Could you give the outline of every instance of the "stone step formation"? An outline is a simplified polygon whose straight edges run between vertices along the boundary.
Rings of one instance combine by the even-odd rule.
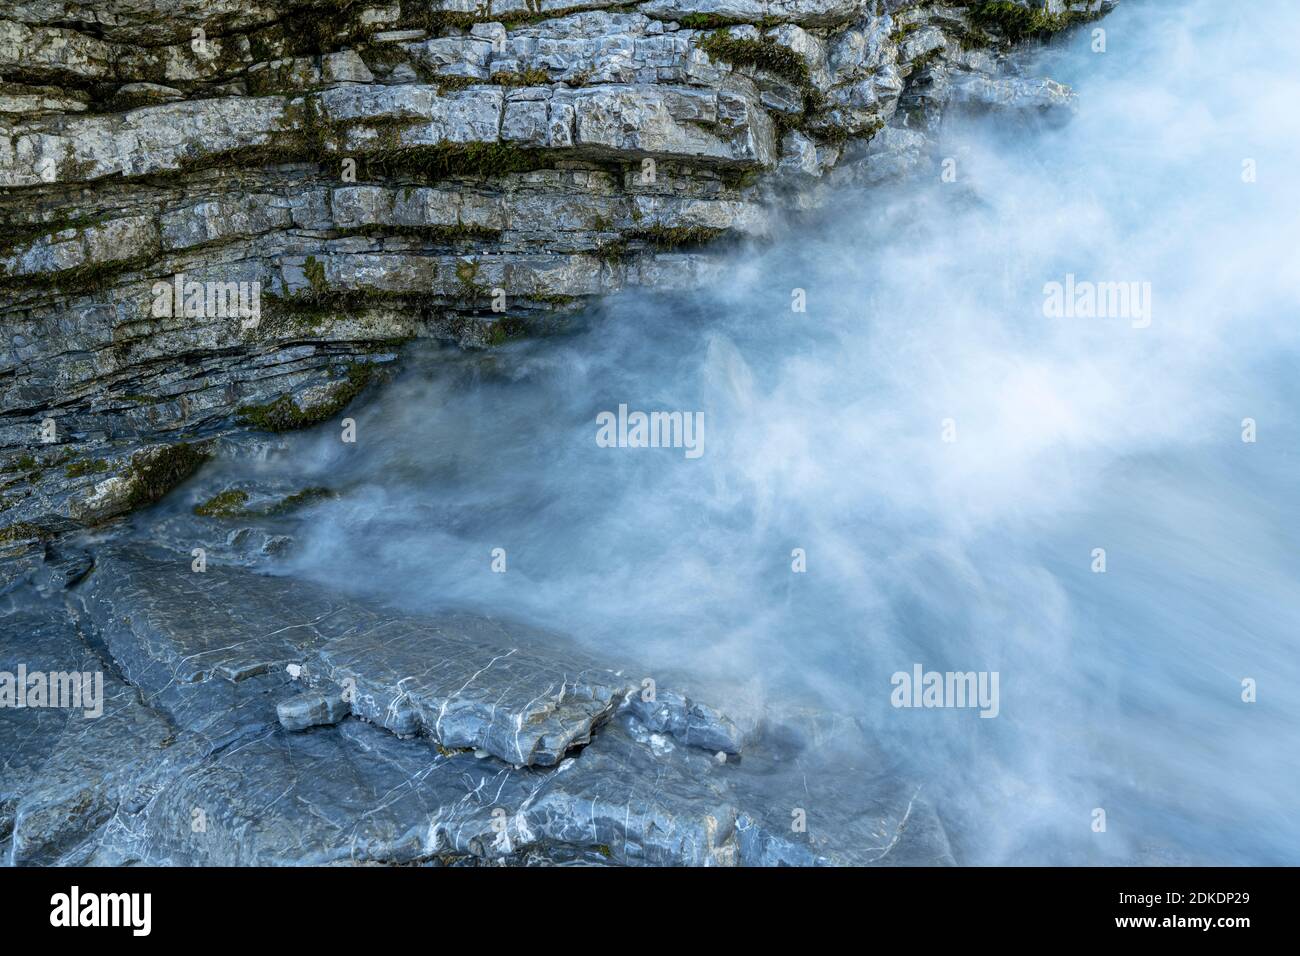
[[[335,420],[400,362],[411,339],[438,339],[452,349],[492,349],[513,336],[555,331],[587,303],[627,289],[691,290],[726,271],[739,244],[764,242],[836,194],[937,167],[932,138],[949,112],[991,110],[1049,117],[1072,110],[1070,89],[1020,70],[1016,46],[1107,13],[1113,0],[912,3],[901,0],[490,0],[260,2],[128,0],[49,4],[17,1],[0,13],[0,670],[102,675],[101,715],[22,705],[0,711],[0,857],[10,864],[543,863],[754,865],[952,863],[952,848],[921,787],[894,770],[852,718],[768,702],[756,709],[657,680],[650,695],[632,662],[596,660],[560,635],[466,611],[417,616],[285,576],[277,562],[310,489],[219,487],[191,515],[156,515],[144,534],[113,520],[156,503],[214,459],[265,454],[279,433]]]
[[[666,686],[648,695],[640,672],[602,666],[558,636],[521,624],[463,613],[432,617],[410,615],[328,593],[302,581],[226,565],[195,574],[188,555],[130,542],[101,547],[69,591],[56,555],[7,584],[0,670],[103,673],[101,715],[37,706],[7,709],[1,722],[0,829],[10,864],[85,864],[560,863],[712,865],[945,864],[953,860],[943,827],[917,787],[869,752],[864,732],[850,719],[797,710],[737,720]],[[32,584],[47,569],[41,592]]]

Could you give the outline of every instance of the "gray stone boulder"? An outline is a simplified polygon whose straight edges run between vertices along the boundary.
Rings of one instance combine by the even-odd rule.
[[[281,726],[288,731],[304,730],[311,727],[336,724],[350,713],[350,704],[342,694],[317,692],[306,692],[280,702],[276,705],[278,719]]]

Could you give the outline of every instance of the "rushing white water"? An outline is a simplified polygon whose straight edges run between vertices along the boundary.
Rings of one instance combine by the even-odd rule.
[[[843,196],[827,218],[764,249],[737,253],[728,282],[685,299],[619,297],[575,334],[416,367],[357,413],[359,444],[342,446],[333,431],[311,437],[314,479],[349,491],[319,510],[296,571],[413,606],[472,605],[566,630],[614,658],[735,679],[756,696],[795,695],[856,715],[927,782],[965,862],[1118,862],[1299,863],[1300,523],[1297,340],[1300,119],[1300,4],[1128,1],[1106,21],[1107,52],[1093,53],[1089,30],[1057,41],[1030,67],[1072,84],[1081,96],[1077,118],[1055,129],[981,119],[947,129],[938,155],[956,158],[958,177]],[[967,710],[894,709],[889,677],[918,663],[937,671],[998,671],[1001,709],[994,720]],[[596,416],[624,403],[634,410],[703,411],[705,450],[598,448]],[[1081,280],[1150,282],[1153,320],[1044,316],[1045,283]],[[508,572],[491,571],[492,549],[505,548]],[[807,313],[790,310],[794,288],[807,290]],[[806,551],[807,573],[792,572],[794,548]],[[1241,441],[1245,418],[1256,421],[1257,442]],[[1106,573],[1093,572],[1095,548],[1106,549]],[[1093,832],[1094,809],[1106,810],[1106,833]],[[1258,700],[1242,701],[1245,678],[1256,681]],[[1244,160],[1254,160],[1257,181],[1243,182]]]

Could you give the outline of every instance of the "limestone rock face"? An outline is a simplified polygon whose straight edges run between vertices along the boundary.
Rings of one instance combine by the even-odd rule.
[[[846,0],[648,0],[630,7],[607,0],[501,0],[488,12],[471,0],[368,4],[115,0],[90,5],[17,0],[0,21],[0,458],[0,535],[29,540],[100,521],[149,497],[131,495],[133,458],[142,448],[211,439],[244,428],[306,427],[336,415],[409,338],[437,336],[474,348],[550,327],[587,300],[639,285],[681,291],[715,276],[723,245],[765,240],[783,215],[816,207],[845,180],[861,185],[926,162],[928,137],[951,108],[1068,112],[1073,94],[1046,78],[1017,75],[1007,18],[982,16],[979,4]],[[1038,36],[1105,12],[1112,0],[1022,2]]]

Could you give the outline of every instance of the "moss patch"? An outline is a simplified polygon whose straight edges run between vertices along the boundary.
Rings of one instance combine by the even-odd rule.
[[[104,223],[112,217],[106,214],[89,216],[64,217],[42,223],[3,223],[7,234],[0,238],[0,255],[6,255],[21,247],[47,236],[69,229],[83,229]]]
[[[1050,35],[1060,31],[1073,24],[1096,18],[1096,13],[1066,11],[1058,13],[1050,13],[1043,9],[1030,9],[1006,0],[988,0],[973,6],[969,13],[970,21],[975,27],[999,32],[1014,43],[1038,36]]]
[[[707,35],[699,45],[712,59],[736,66],[748,66],[767,71],[785,79],[798,87],[802,101],[802,113],[795,117],[777,116],[774,121],[774,133],[778,143],[791,128],[805,131],[810,122],[826,105],[825,94],[813,84],[806,61],[798,53],[770,39],[737,39],[724,30]],[[744,188],[752,183],[756,176],[747,181],[732,188]]]
[[[449,92],[459,91],[484,82],[476,77],[455,75],[439,75],[434,78],[437,84],[437,92],[438,96],[444,96]]]
[[[262,310],[263,314],[259,327],[248,335],[249,341],[264,337],[272,337],[293,333],[305,335],[319,335],[328,322],[337,317],[337,310],[313,297],[308,291],[295,296],[282,297],[264,293]]]
[[[434,243],[449,244],[465,241],[478,241],[487,242],[499,240],[503,230],[473,225],[462,224],[447,226],[391,224],[368,224],[362,226],[345,228],[337,230],[340,236],[360,235],[373,237],[396,236],[414,236]]]
[[[656,225],[645,229],[636,230],[626,233],[627,238],[645,242],[657,249],[664,250],[703,245],[714,241],[728,232],[724,229],[698,226],[690,227],[669,227]]]
[[[400,0],[397,29],[423,29],[435,34],[448,27],[467,29],[479,22],[483,22],[490,17],[490,0],[477,5],[475,10],[470,12],[454,11],[432,11],[427,0]]]
[[[538,68],[530,68],[520,72],[502,72],[492,75],[491,82],[496,85],[511,87],[522,87],[544,85],[550,84],[550,77],[546,70]]]
[[[335,385],[325,400],[306,409],[301,408],[289,393],[263,405],[243,405],[236,410],[240,423],[263,430],[277,433],[307,428],[328,420],[344,409],[364,388],[371,376],[371,369],[368,364],[349,366],[346,380]]]
[[[320,337],[332,323],[360,318],[369,309],[390,309],[412,312],[434,307],[440,299],[432,293],[407,290],[391,291],[367,287],[355,289],[342,289],[318,296],[306,289],[287,297],[263,292],[262,320],[257,328],[245,334],[245,342],[268,341],[280,338],[301,336]],[[410,341],[413,333],[389,338],[365,338],[367,350],[388,348]]]
[[[918,73],[926,68],[938,60],[943,56],[944,51],[942,47],[936,47],[918,56],[910,62],[909,67],[912,73]]]
[[[801,87],[811,86],[807,64],[801,56],[792,50],[769,39],[742,39],[734,37],[724,30],[707,35],[698,45],[713,59],[739,67],[748,66],[767,71],[787,79]]]
[[[65,475],[69,478],[76,478],[91,474],[97,474],[105,472],[109,469],[109,463],[103,459],[89,460],[88,458],[65,465]]]
[[[17,522],[0,529],[0,542],[7,543],[33,539],[45,539],[51,537],[51,531],[29,522]]]
[[[724,186],[734,191],[744,190],[753,187],[759,182],[760,174],[758,168],[751,166],[740,167],[732,166],[723,168],[719,172],[719,177]]]
[[[487,178],[546,167],[549,163],[540,150],[525,149],[508,143],[442,143],[430,146],[401,146],[395,145],[384,146],[364,156],[363,163],[365,178],[380,178],[392,175],[413,175],[435,180],[455,176]]]
[[[318,297],[328,294],[329,286],[325,276],[324,265],[312,255],[308,255],[304,262],[304,274],[308,281],[312,295]]]
[[[572,305],[581,300],[581,296],[557,293],[544,293],[540,294],[532,294],[527,297],[531,301],[554,307],[563,307]]]
[[[603,262],[611,267],[616,265],[628,256],[629,252],[628,244],[625,238],[621,237],[601,243],[595,250],[595,255]]]
[[[731,26],[740,25],[741,21],[717,14],[699,13],[689,13],[677,18],[679,25],[684,28],[696,30],[714,30]]]
[[[335,497],[335,493],[328,488],[315,486],[285,497],[267,510],[267,514],[272,515],[287,514],[317,501],[329,499]]]
[[[474,11],[429,11],[427,3],[422,4],[412,0],[401,0],[401,18],[397,28],[408,29],[424,29],[437,34],[448,28],[468,29],[478,23],[499,22],[509,28],[541,22],[582,12],[589,12],[589,8],[575,6],[542,11],[540,2],[526,2],[524,11],[493,13],[490,0],[477,4]],[[636,10],[636,3],[627,3],[603,8],[605,13],[630,13]]]
[[[919,29],[920,23],[909,23],[901,26],[893,31],[890,35],[889,39],[892,44],[897,45],[901,43],[912,33]]]
[[[484,294],[485,288],[479,280],[480,262],[469,260],[458,262],[455,268],[456,275],[460,290],[459,294],[460,298],[466,301],[473,301]]]
[[[285,53],[297,56],[311,56],[331,51],[348,42],[353,34],[360,32],[359,19],[364,5],[351,0],[317,0],[313,3],[293,4],[279,23],[285,42]]]
[[[486,343],[489,347],[501,346],[511,339],[519,338],[525,335],[527,330],[524,322],[517,318],[506,317],[491,324],[487,334]]]
[[[134,454],[126,473],[130,488],[127,498],[128,509],[135,509],[159,500],[169,491],[190,476],[207,459],[208,455],[187,442]]]
[[[217,494],[193,508],[193,513],[200,516],[209,517],[237,517],[247,513],[244,507],[249,499],[248,492],[236,489],[231,489]]]
[[[123,272],[143,268],[154,261],[153,255],[143,255],[134,257],[106,262],[93,262],[65,270],[33,273],[28,275],[6,276],[0,267],[0,281],[12,288],[48,289],[55,292],[74,293],[99,291],[113,284],[113,279]]]

